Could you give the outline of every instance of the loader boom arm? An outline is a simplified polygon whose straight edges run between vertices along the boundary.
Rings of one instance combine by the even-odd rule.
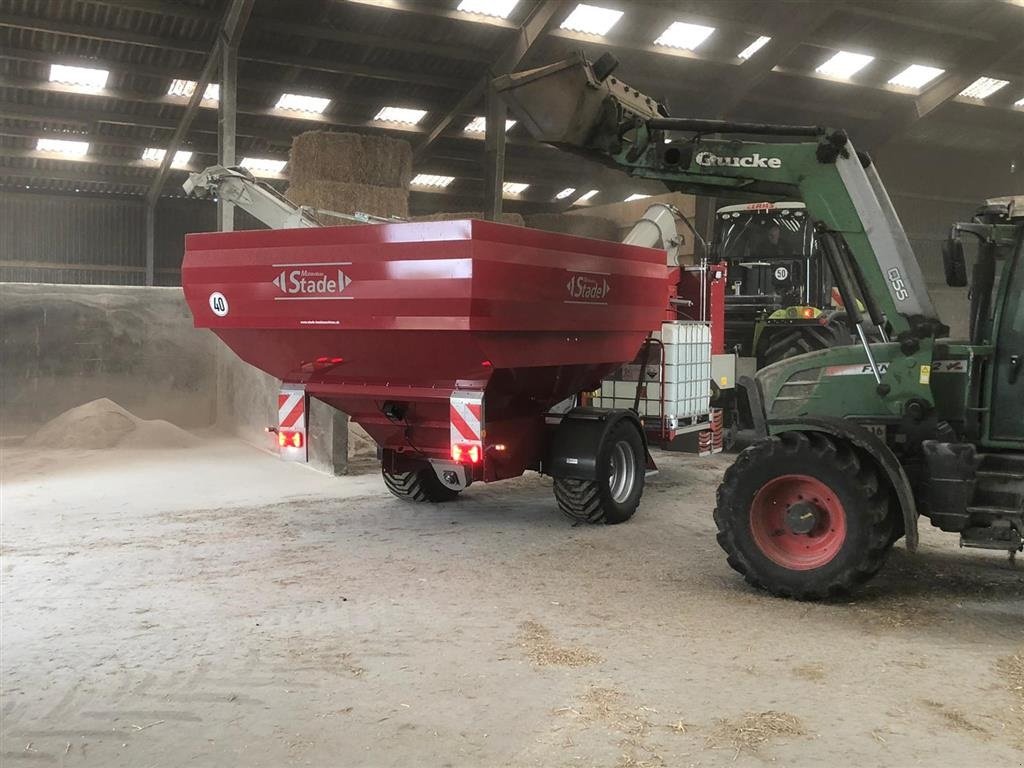
[[[535,138],[558,147],[613,166],[635,177],[662,181],[669,189],[705,196],[751,199],[802,199],[821,237],[835,244],[825,248],[827,258],[839,258],[837,278],[845,276],[848,291],[856,290],[863,298],[873,325],[889,325],[894,335],[912,331],[921,336],[934,336],[941,328],[918,263],[897,214],[872,163],[857,153],[844,132],[813,126],[788,126],[669,118],[661,105],[611,76],[603,56],[594,66],[581,55],[545,67],[503,76],[493,83]],[[773,141],[750,141],[720,137],[727,134],[773,137]]]

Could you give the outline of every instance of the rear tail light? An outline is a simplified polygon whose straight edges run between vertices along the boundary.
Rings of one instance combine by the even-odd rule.
[[[460,463],[478,464],[482,457],[481,447],[477,444],[453,444],[451,447],[451,456],[453,461]]]
[[[282,429],[278,431],[278,442],[280,447],[285,448],[302,448],[304,443],[304,437],[301,431]]]

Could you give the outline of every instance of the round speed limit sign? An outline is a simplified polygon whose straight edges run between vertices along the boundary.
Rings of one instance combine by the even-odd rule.
[[[222,292],[212,292],[209,297],[209,305],[213,313],[219,317],[224,317],[228,315],[229,310],[228,301]]]
[[[788,268],[780,266],[775,269],[774,274],[775,279],[781,281],[788,279],[789,275]]]

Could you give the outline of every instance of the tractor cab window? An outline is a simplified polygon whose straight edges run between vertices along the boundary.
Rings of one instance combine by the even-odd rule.
[[[816,251],[812,229],[804,209],[774,209],[768,210],[719,211],[716,222],[715,243],[717,257],[729,265],[729,292],[736,296],[774,297],[780,307],[807,304],[822,306],[820,269],[816,263]]]

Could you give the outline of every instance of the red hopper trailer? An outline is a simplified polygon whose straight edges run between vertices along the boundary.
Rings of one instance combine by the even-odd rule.
[[[634,411],[572,407],[575,394],[595,389],[609,372],[633,358],[649,333],[660,328],[671,289],[664,250],[588,239],[475,220],[195,234],[187,236],[181,282],[196,325],[215,332],[241,359],[282,380],[279,440],[285,457],[306,458],[305,403],[313,396],[347,413],[379,443],[385,484],[397,496],[418,501],[446,501],[475,481],[491,482],[537,470],[553,476],[560,509],[578,520],[614,523],[628,519],[637,508],[650,460],[642,427]]]

